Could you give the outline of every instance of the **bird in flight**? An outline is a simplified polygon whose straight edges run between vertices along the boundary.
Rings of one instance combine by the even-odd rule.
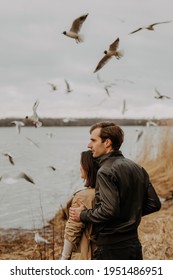
[[[126,114],[124,113],[128,110],[126,106],[126,100],[124,99],[123,101],[122,114]]]
[[[9,153],[3,153],[4,156],[8,157],[10,163],[13,165],[15,164],[14,161],[14,160],[11,154]]]
[[[30,143],[34,145],[38,148],[40,148],[39,143],[37,143],[30,138],[28,137],[25,138],[30,142]]]
[[[169,23],[172,21],[165,21],[163,22],[159,22],[151,24],[147,26],[141,27],[129,33],[130,34],[128,35],[133,34],[141,30],[146,29],[150,31],[154,31],[154,26],[160,24]]]
[[[94,69],[94,73],[101,69],[114,55],[117,59],[119,59],[123,56],[123,52],[118,50],[119,45],[119,41],[120,41],[118,37],[109,47],[109,50],[105,50],[104,53],[105,54],[101,60],[99,62],[95,70]]]
[[[53,83],[48,83],[51,87],[52,91],[56,91],[57,90],[57,86]]]
[[[31,116],[26,116],[26,120],[27,119],[32,122],[32,124],[36,127],[40,127],[42,126],[42,122],[39,121],[39,119],[38,115],[36,111],[39,104],[39,102],[40,101],[36,100],[33,106],[33,115]]]
[[[65,31],[61,34],[63,34],[73,39],[75,39],[76,43],[82,42],[83,40],[82,35],[79,34],[81,28],[88,15],[88,14],[84,15],[83,15],[74,20],[71,27],[69,31]]]
[[[166,98],[167,99],[172,99],[170,97],[165,95],[161,95],[159,91],[155,88],[155,92],[157,93],[157,96],[154,97],[157,99],[162,99]]]
[[[49,167],[48,165],[48,168],[54,171],[56,171],[56,168],[54,166],[50,165]]]
[[[19,179],[23,179],[33,184],[35,184],[32,178],[25,173],[23,172],[19,173],[17,176],[11,177],[10,175],[6,174],[5,174],[0,177],[0,181],[1,181],[7,184],[13,184],[17,182],[18,182]]]
[[[69,93],[73,91],[70,86],[70,85],[66,79],[64,80],[66,84],[66,92]]]
[[[143,134],[145,132],[143,130],[139,130],[140,131],[137,130],[135,131],[138,131],[138,133],[136,141],[137,143]]]
[[[21,127],[25,125],[22,121],[19,121],[16,120],[12,121],[8,124],[14,124],[16,127],[16,129],[17,131],[19,135],[21,131]]]
[[[109,87],[112,87],[108,85],[105,85],[104,87],[106,94],[110,97]]]

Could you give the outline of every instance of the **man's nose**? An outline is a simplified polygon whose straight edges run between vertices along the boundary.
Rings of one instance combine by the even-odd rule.
[[[91,142],[89,142],[87,147],[90,148],[91,148]]]

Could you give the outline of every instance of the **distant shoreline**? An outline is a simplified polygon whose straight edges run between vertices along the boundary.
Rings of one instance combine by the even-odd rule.
[[[118,119],[94,118],[39,118],[42,123],[44,127],[55,126],[90,126],[94,123],[102,121],[111,121],[117,123],[118,125],[125,126],[146,126],[147,122],[150,121],[162,126],[167,125],[173,125],[173,119],[125,119],[127,118]],[[27,126],[32,126],[32,124],[30,123],[25,119],[13,117],[8,118],[0,119],[0,127],[8,127],[13,125],[9,123],[12,121],[15,120],[19,120],[24,122],[26,127]]]

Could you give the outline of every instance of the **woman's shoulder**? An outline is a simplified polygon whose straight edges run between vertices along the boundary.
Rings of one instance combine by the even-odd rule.
[[[89,193],[95,193],[95,188],[87,187],[86,188],[79,190],[73,194],[73,196],[77,196],[86,195]]]

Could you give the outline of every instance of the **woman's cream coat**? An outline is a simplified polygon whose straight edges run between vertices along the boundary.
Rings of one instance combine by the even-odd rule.
[[[69,218],[66,224],[64,238],[73,243],[74,247],[73,246],[74,249],[72,254],[71,259],[89,260],[92,259],[93,244],[91,244],[90,237],[92,226],[91,224],[85,224],[81,222],[77,222],[72,220]],[[95,189],[93,188],[86,187],[86,188],[75,193],[72,198],[67,204],[67,211],[71,206],[74,207],[78,207],[77,200],[81,201],[85,206],[88,210],[89,209],[93,208],[94,204],[95,193]]]

